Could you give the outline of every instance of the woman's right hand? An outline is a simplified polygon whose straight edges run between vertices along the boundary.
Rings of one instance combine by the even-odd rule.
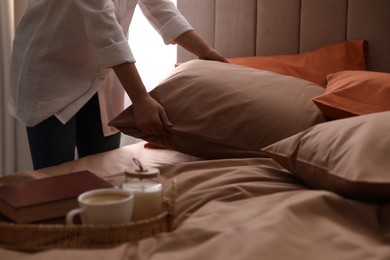
[[[166,127],[171,127],[172,125],[164,108],[162,105],[149,95],[147,95],[142,99],[136,101],[138,102],[134,103],[133,102],[135,123],[138,128],[143,134],[155,136],[166,135],[168,134]]]
[[[169,132],[165,128],[172,126],[172,125],[163,106],[159,103],[147,93],[139,74],[135,64],[126,62],[112,67],[130,98],[133,104],[134,112],[135,124],[144,135],[149,136],[156,136],[165,135]]]

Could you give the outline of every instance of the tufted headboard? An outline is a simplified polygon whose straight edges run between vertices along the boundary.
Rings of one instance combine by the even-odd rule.
[[[294,54],[315,49],[329,44],[341,42],[347,39],[364,39],[368,41],[369,47],[369,53],[368,70],[390,72],[390,0],[384,0],[177,0],[177,6],[194,27],[206,40],[227,57],[233,57],[263,55],[271,55]],[[179,47],[178,52],[178,62],[183,62],[195,58],[191,54]]]

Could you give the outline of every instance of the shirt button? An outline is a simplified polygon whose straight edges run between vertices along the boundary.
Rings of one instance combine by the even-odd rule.
[[[99,79],[103,80],[105,77],[105,75],[104,74],[100,74],[99,77]]]

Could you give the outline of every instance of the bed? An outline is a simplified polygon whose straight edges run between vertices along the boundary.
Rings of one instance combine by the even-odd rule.
[[[386,0],[197,0],[178,0],[178,6],[195,28],[200,33],[230,60],[230,64],[196,60],[182,49],[178,51],[178,67],[150,93],[163,104],[174,124],[169,135],[159,138],[142,135],[133,124],[130,106],[110,123],[126,134],[142,139],[142,142],[42,170],[18,172],[0,178],[0,185],[82,170],[89,170],[118,186],[123,179],[123,172],[132,165],[132,158],[136,158],[149,167],[158,167],[166,180],[176,179],[178,183],[174,229],[134,243],[124,243],[108,248],[85,249],[79,248],[45,250],[33,253],[21,252],[17,247],[0,249],[0,259],[67,259],[71,258],[96,259],[332,259],[344,260],[369,259],[381,260],[390,259],[390,134],[390,83],[390,35],[387,30],[390,23],[390,2]]]

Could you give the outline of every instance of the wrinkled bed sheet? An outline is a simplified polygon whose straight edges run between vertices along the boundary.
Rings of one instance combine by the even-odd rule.
[[[203,161],[170,151],[152,149],[148,151],[138,144],[148,165],[160,167],[164,178],[176,178],[178,186],[177,206],[174,231],[160,234],[155,237],[142,240],[135,244],[123,244],[113,248],[92,250],[76,249],[56,249],[30,254],[0,249],[0,259],[57,259],[181,259],[273,259],[320,259],[354,260],[361,259],[390,260],[390,204],[377,204],[347,199],[331,192],[320,190],[312,190],[269,158]],[[25,172],[16,174],[14,178],[7,176],[0,179],[0,183],[12,182],[19,178],[43,177],[49,174],[88,169],[115,183],[119,181],[120,172],[130,164],[129,156],[140,155],[134,152],[133,146],[63,165],[45,169],[39,172]],[[160,163],[160,159],[173,155],[178,156],[176,162]]]

